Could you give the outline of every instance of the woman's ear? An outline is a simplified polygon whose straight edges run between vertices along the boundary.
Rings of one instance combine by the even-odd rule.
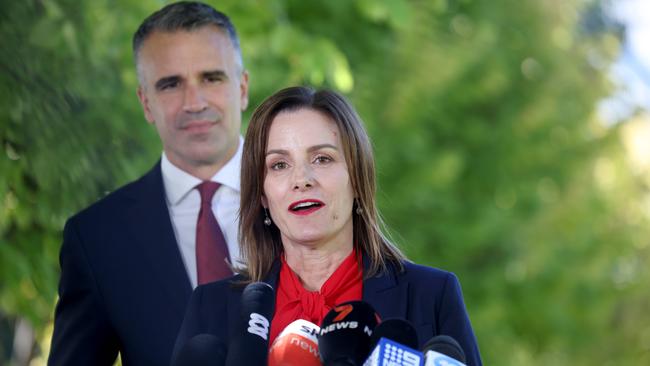
[[[263,207],[266,209],[268,208],[268,203],[266,198],[263,194],[261,197],[261,202]]]

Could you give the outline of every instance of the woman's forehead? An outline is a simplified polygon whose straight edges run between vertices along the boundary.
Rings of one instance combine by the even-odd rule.
[[[320,145],[331,145],[336,147],[337,149],[341,147],[340,131],[336,123],[327,115],[317,110],[306,108],[295,110],[283,111],[276,115],[271,124],[268,137],[267,146],[267,151],[275,149],[291,150],[300,149],[308,149],[313,146]]]

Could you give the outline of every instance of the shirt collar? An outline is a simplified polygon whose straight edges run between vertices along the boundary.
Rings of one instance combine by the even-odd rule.
[[[163,150],[161,161],[161,168],[164,185],[168,203],[172,205],[176,205],[186,197],[189,192],[202,182],[200,179],[182,170],[169,161]],[[238,148],[235,154],[210,180],[216,182],[235,190],[240,193],[240,170],[243,147],[243,138],[239,136]]]

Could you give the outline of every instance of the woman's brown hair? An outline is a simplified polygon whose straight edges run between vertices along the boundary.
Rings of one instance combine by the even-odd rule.
[[[247,277],[249,281],[261,281],[268,273],[274,262],[284,252],[278,228],[273,223],[269,226],[264,224],[265,213],[262,204],[263,188],[265,176],[265,157],[270,128],[274,119],[280,112],[293,111],[305,108],[315,110],[329,117],[337,126],[340,132],[345,157],[356,202],[354,208],[360,207],[360,214],[353,213],[353,243],[357,252],[366,255],[369,261],[369,266],[364,272],[365,279],[385,269],[389,262],[402,269],[401,261],[406,258],[382,231],[383,223],[376,207],[375,198],[376,189],[374,159],[371,145],[368,136],[358,115],[349,102],[338,93],[328,90],[316,90],[306,87],[291,87],[279,91],[265,100],[253,113],[246,135],[243,150],[241,172],[241,201],[239,233],[243,259],[247,266],[237,270]]]

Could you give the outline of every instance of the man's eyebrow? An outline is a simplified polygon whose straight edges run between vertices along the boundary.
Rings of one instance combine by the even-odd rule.
[[[227,74],[225,71],[221,70],[209,70],[201,73],[202,77],[206,78],[207,77],[214,78],[227,79]]]
[[[156,90],[160,90],[169,84],[178,83],[182,78],[178,75],[169,76],[163,77],[156,82],[154,86]],[[203,78],[212,78],[227,79],[227,73],[222,70],[208,70],[200,73]]]
[[[177,83],[179,82],[181,78],[177,75],[172,75],[174,76],[170,76],[164,77],[160,79],[156,82],[154,86],[156,90],[160,90],[165,86],[169,84]]]

